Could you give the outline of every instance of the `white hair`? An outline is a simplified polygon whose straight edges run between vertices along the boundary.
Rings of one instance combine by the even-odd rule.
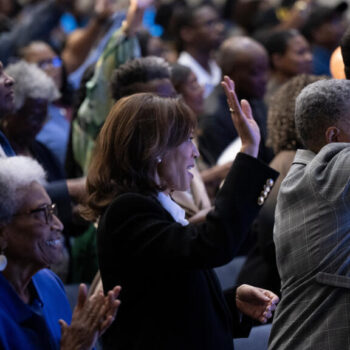
[[[18,156],[14,157],[0,157],[0,226],[9,223],[21,204],[22,197],[25,192],[25,188],[29,186],[32,182],[37,182],[42,185],[46,185],[46,175],[41,165],[35,160],[31,158],[23,156]]]
[[[47,100],[51,102],[58,99],[60,97],[60,93],[57,88],[52,78],[51,78],[42,70],[34,64],[28,62],[21,60],[13,64],[8,65],[5,70],[8,75],[15,79],[14,89],[15,111],[17,111],[24,105],[26,98],[38,98]]]

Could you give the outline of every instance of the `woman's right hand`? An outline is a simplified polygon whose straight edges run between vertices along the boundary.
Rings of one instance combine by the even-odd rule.
[[[120,302],[117,298],[122,287],[117,286],[112,290],[108,292],[107,296],[103,295],[102,291],[88,298],[87,295],[87,288],[85,284],[81,284],[79,287],[79,291],[77,304],[73,312],[71,325],[69,325],[63,320],[59,320],[61,327],[61,350],[89,350],[93,348],[99,336],[103,334],[113,322]]]
[[[221,84],[223,86],[227,99],[227,100],[234,126],[238,133],[241,139],[242,143],[241,152],[245,153],[254,157],[257,157],[259,149],[260,137],[261,139],[259,127],[253,117],[252,113],[251,108],[247,100],[242,100],[240,105],[236,94],[234,82],[227,76],[225,76]]]

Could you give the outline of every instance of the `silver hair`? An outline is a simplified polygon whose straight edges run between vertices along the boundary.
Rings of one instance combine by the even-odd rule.
[[[60,94],[53,80],[42,70],[34,64],[21,60],[13,64],[8,65],[4,71],[15,80],[14,91],[15,107],[15,111],[17,111],[24,105],[26,98],[39,98],[47,100],[51,102],[59,98]]]
[[[37,182],[42,185],[46,185],[46,177],[45,172],[40,164],[35,160],[31,158],[23,156],[18,156],[14,157],[0,157],[0,227],[10,222],[13,216],[20,207],[25,188],[29,186],[32,182]]]
[[[343,118],[349,116],[350,104],[350,80],[344,80],[328,79],[330,80],[321,80],[313,83],[305,87],[298,96],[296,100],[295,117],[295,121],[296,129],[304,145],[308,148],[314,151],[318,151],[324,144],[324,134],[327,128]]]

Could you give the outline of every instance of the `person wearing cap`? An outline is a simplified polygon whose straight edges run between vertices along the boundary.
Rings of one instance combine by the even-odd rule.
[[[336,6],[332,7],[320,5],[314,5],[302,29],[302,33],[309,41],[312,47],[313,59],[313,73],[317,75],[321,75],[323,74],[331,76],[330,67],[330,59],[333,52],[339,45],[340,41],[345,30],[344,14],[348,7],[347,2],[339,2]]]

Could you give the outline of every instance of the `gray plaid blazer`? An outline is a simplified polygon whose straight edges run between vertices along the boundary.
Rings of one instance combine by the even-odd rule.
[[[277,264],[281,280],[281,289],[282,297],[275,314],[269,344],[269,350],[296,350],[300,349],[331,350],[339,350],[350,349],[350,143],[331,143],[322,148],[318,154],[305,150],[298,150],[293,163],[287,176],[281,184],[277,202],[274,232]]]

